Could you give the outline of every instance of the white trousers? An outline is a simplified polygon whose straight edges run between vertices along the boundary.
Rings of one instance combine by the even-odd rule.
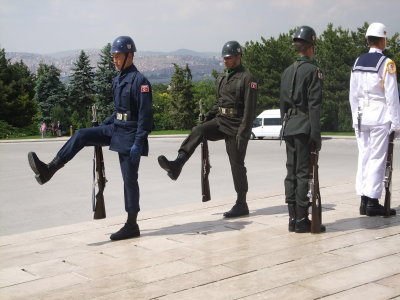
[[[390,123],[382,125],[362,125],[360,135],[357,134],[357,128],[356,133],[359,153],[358,160],[358,166],[356,178],[356,191],[357,195],[379,199],[381,196],[383,188],[383,181],[384,177],[389,137]]]

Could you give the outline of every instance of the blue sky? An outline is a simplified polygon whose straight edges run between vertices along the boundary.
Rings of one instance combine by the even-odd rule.
[[[366,21],[371,23],[375,21],[384,23],[388,28],[389,36],[400,31],[400,0],[375,1],[369,0],[215,0],[121,0],[117,1],[105,0],[0,0],[0,47],[9,52],[13,51],[38,53],[42,54],[68,50],[96,48],[101,48],[119,35],[130,35],[134,40],[139,51],[171,51],[183,48],[199,51],[208,51],[219,52],[223,44],[229,40],[236,40],[242,43],[250,40],[259,41],[261,36],[267,38],[285,33],[299,25],[310,25],[320,34],[326,27],[328,23],[333,23],[335,27],[341,26],[346,29],[355,30]]]

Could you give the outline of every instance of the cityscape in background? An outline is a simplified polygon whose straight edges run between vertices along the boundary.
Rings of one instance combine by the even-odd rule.
[[[218,53],[213,53],[197,52],[185,49],[181,49],[173,52],[153,52],[147,51],[135,53],[134,63],[141,72],[153,83],[162,83],[166,84],[170,82],[171,77],[175,70],[173,65],[174,63],[182,67],[188,64],[191,70],[194,82],[206,78],[212,78],[212,71],[215,70],[219,72],[223,71],[223,63],[222,59]],[[61,73],[61,81],[68,82],[74,64],[77,60],[81,50],[67,51],[44,55],[40,54],[17,52],[6,52],[6,58],[11,60],[11,62],[18,62],[22,60],[35,75],[41,62],[49,65],[53,65],[59,69]],[[97,68],[97,63],[100,58],[101,49],[88,49],[84,52],[89,56],[92,67]]]

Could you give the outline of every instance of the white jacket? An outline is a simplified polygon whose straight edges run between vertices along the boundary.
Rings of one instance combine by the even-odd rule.
[[[382,125],[391,122],[391,131],[400,131],[400,102],[396,74],[396,67],[392,59],[386,58],[378,72],[372,72],[356,71],[351,73],[349,97],[351,107],[353,123],[353,127],[357,129],[358,120],[357,120],[359,108],[362,112],[362,125]],[[382,53],[381,49],[371,48],[369,53],[375,52]]]

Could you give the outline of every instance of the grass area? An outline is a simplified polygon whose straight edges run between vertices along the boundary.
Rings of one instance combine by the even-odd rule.
[[[186,134],[190,133],[190,130],[165,130],[161,131],[154,131],[149,135],[169,135],[182,134]],[[14,140],[33,139],[40,139],[42,138],[41,135],[36,135],[32,136],[24,136],[12,137],[0,139],[1,140]],[[56,138],[56,136],[52,136],[48,135],[44,137],[47,138]]]
[[[40,139],[42,138],[41,135],[34,135],[30,136],[11,136],[7,138],[1,138],[0,140],[16,140],[33,139]],[[57,136],[45,136],[46,139],[50,138],[54,138]]]
[[[349,132],[322,132],[321,135],[325,135],[338,136],[355,136],[355,132],[353,131]]]

